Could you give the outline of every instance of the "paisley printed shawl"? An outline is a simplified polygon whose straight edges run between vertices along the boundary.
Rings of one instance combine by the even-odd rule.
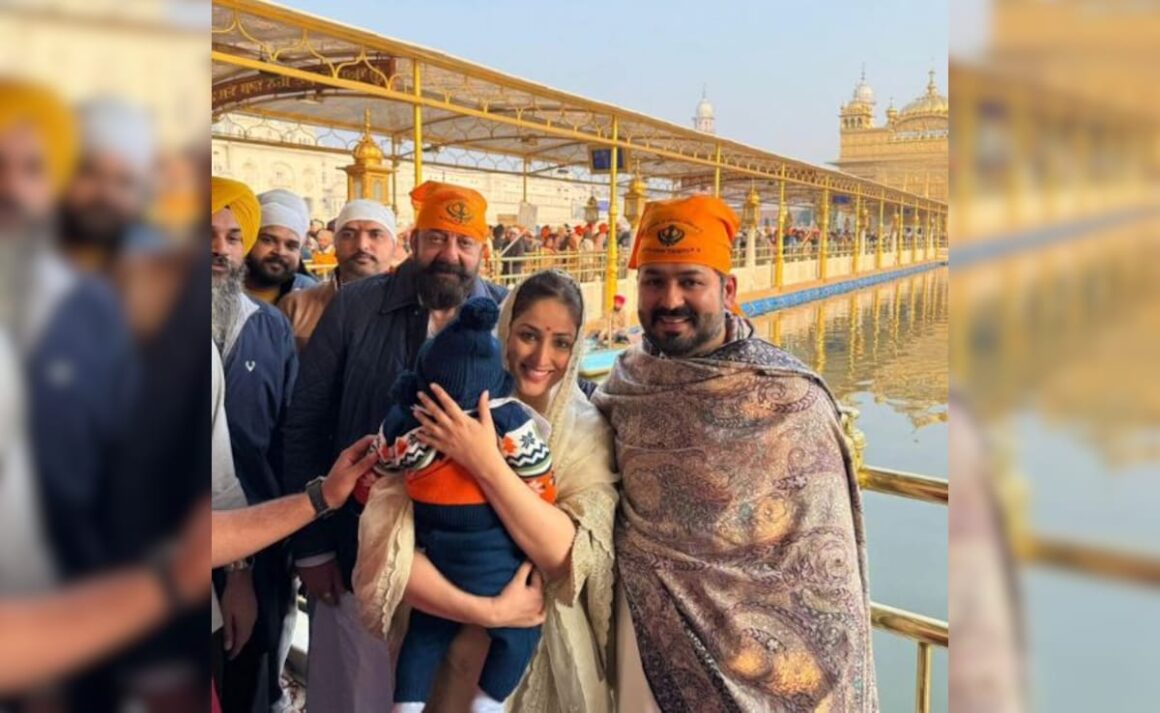
[[[729,316],[727,344],[705,358],[667,359],[647,344],[623,354],[594,400],[613,425],[623,489],[615,536],[617,562],[649,684],[660,708],[667,713],[745,711],[876,711],[865,546],[858,489],[833,398],[821,379],[788,353],[754,337],[747,321]]]

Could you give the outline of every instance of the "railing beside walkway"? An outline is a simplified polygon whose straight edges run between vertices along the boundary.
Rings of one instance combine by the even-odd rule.
[[[1012,552],[1021,563],[1053,567],[1102,579],[1160,587],[1160,554],[1126,551],[1033,533],[1028,524],[1027,505],[1020,479],[1010,471],[1006,471],[997,485],[1004,510],[1003,515]],[[949,626],[947,622],[872,601],[871,614],[873,627],[915,641],[917,649],[916,694],[915,710],[919,713],[929,713],[933,647],[949,648]],[[856,425],[858,410],[844,407],[842,425],[853,454],[860,487],[864,490],[947,506],[949,502],[949,482],[944,479],[862,464],[865,438]]]

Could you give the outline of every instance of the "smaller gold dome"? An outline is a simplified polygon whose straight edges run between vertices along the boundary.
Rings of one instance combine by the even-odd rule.
[[[934,70],[929,71],[930,78],[925,94],[906,105],[901,112],[904,117],[913,115],[932,114],[949,114],[949,104],[947,98],[940,94],[934,80]]]
[[[376,164],[381,163],[385,155],[376,143],[371,135],[370,126],[370,109],[365,111],[364,120],[364,135],[352,153],[356,162],[367,164]]]

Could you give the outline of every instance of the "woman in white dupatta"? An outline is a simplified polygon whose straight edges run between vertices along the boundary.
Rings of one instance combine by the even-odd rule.
[[[611,649],[614,570],[612,532],[618,494],[610,428],[579,386],[578,374],[585,317],[579,285],[565,273],[548,270],[531,275],[512,292],[502,306],[497,335],[505,348],[505,365],[515,378],[517,396],[543,416],[549,424],[559,513],[494,501],[495,488],[480,482],[508,529],[545,577],[545,618],[540,646],[517,690],[507,699],[506,707],[512,711],[604,713],[613,709],[608,653]],[[415,554],[412,509],[401,479],[383,478],[375,484],[360,523],[359,559],[354,574],[354,586],[365,623],[397,648],[404,632],[409,606],[403,599]],[[466,627],[436,683],[427,711],[459,711],[471,697],[489,641],[481,628]],[[442,428],[435,441],[443,452],[470,468],[471,454],[451,452],[482,436],[453,404],[426,402]]]

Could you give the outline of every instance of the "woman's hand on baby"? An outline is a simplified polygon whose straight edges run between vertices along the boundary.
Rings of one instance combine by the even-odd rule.
[[[436,384],[432,384],[431,389],[438,401],[432,399],[421,391],[418,396],[423,409],[415,408],[413,412],[422,427],[418,437],[421,442],[432,447],[458,463],[479,479],[486,479],[504,464],[490,410],[488,392],[483,392],[479,402],[479,419],[466,414],[444,389]]]
[[[542,624],[545,618],[544,606],[543,581],[538,571],[534,571],[531,562],[524,562],[519,568],[513,578],[499,595],[489,600],[491,604],[491,613],[488,626],[492,628],[505,627],[526,628]]]

